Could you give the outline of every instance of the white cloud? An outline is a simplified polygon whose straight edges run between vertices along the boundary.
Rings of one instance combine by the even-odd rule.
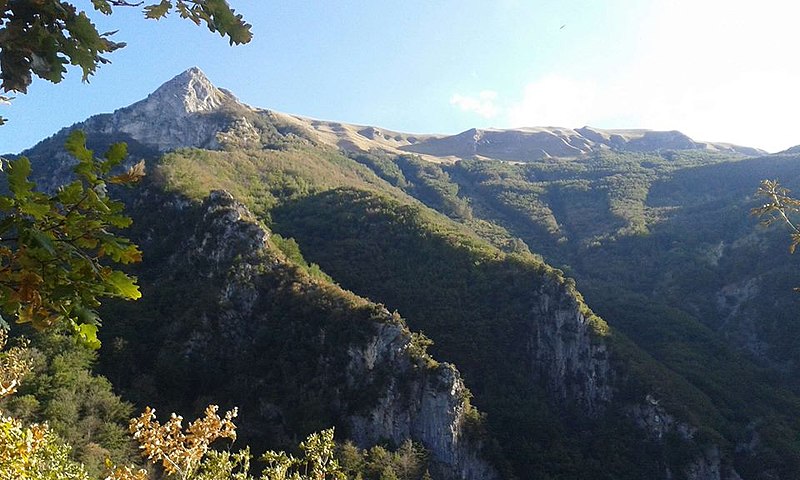
[[[475,113],[487,119],[493,118],[500,114],[502,110],[496,103],[498,96],[498,92],[490,90],[484,90],[479,93],[477,97],[461,95],[457,93],[453,94],[450,100],[450,104],[458,107],[462,111]]]
[[[595,84],[590,81],[582,81],[558,75],[549,75],[531,83],[524,88],[522,99],[508,108],[507,113],[508,122],[511,127],[556,126],[576,127],[588,124],[597,109],[599,101],[598,90]]]
[[[501,109],[495,91],[476,97],[453,95],[451,104],[494,120],[500,127],[547,126],[577,127],[588,125],[603,128],[644,128],[664,130],[680,130],[697,140],[729,142],[777,151],[800,142],[800,63],[793,61],[794,46],[800,45],[800,33],[795,24],[800,14],[800,4],[763,0],[767,3],[733,3],[721,0],[676,0],[672,2],[654,2],[641,21],[637,42],[620,46],[627,54],[624,64],[597,64],[594,69],[572,67],[580,64],[580,59],[534,77],[514,94],[504,89]],[[599,46],[592,52],[601,56],[604,46]]]

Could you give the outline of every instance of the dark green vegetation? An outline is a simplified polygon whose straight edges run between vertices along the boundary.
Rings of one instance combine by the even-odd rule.
[[[96,352],[83,345],[77,345],[73,339],[51,334],[38,334],[33,337],[30,350],[33,370],[16,394],[0,403],[3,412],[26,422],[39,422],[46,421],[61,438],[72,446],[74,457],[85,465],[89,473],[98,477],[105,471],[105,462],[107,458],[119,464],[140,463],[139,455],[128,433],[128,419],[133,413],[132,405],[123,401],[112,392],[112,386],[108,380],[91,372],[97,357]]]
[[[652,393],[686,421],[701,428],[706,442],[719,442],[729,453],[753,434],[752,421],[758,419],[763,451],[775,451],[768,463],[766,453],[737,456],[736,467],[744,473],[764,469],[785,474],[800,469],[793,444],[799,407],[795,395],[778,387],[780,377],[719,337],[709,319],[686,307],[715,309],[719,286],[709,285],[706,291],[687,280],[703,281],[701,262],[679,249],[660,249],[664,242],[694,243],[722,227],[731,243],[739,235],[759,235],[746,215],[747,175],[740,175],[741,189],[713,202],[730,210],[720,213],[702,205],[692,210],[679,207],[697,200],[677,197],[726,186],[715,169],[744,173],[754,161],[718,165],[725,157],[681,152],[657,155],[607,153],[580,160],[557,160],[521,165],[474,161],[438,166],[415,158],[360,154],[348,159],[332,151],[300,146],[281,150],[213,152],[189,150],[167,156],[158,171],[171,189],[199,199],[213,188],[227,188],[251,205],[274,230],[295,239],[308,258],[347,288],[400,311],[413,327],[433,339],[435,357],[458,364],[475,395],[475,403],[489,414],[489,433],[499,443],[497,464],[516,472],[540,471],[575,479],[588,474],[637,478],[653,475],[666,464],[687,461],[681,443],[661,454],[617,409],[592,421],[580,413],[580,405],[555,406],[538,382],[532,382],[525,370],[496,367],[524,363],[531,323],[525,318],[536,302],[533,294],[547,278],[560,276],[527,253],[527,245],[578,277],[594,308],[639,346],[622,338],[615,342],[614,364],[634,377],[620,393],[620,398],[638,402],[645,393]],[[758,262],[753,252],[743,257],[727,256],[742,272],[753,273],[743,261]],[[458,221],[461,227],[412,202],[411,196]],[[595,445],[580,432],[605,432],[606,441]],[[521,252],[510,256],[478,239],[481,235],[507,252]],[[650,465],[632,460],[644,455],[655,460]],[[732,230],[724,222],[735,222],[739,230]],[[363,167],[373,169],[382,182]]]
[[[434,342],[430,349],[435,359],[456,364],[474,395],[469,420],[469,436],[483,441],[483,453],[508,477],[634,479],[663,477],[667,467],[680,479],[684,467],[720,447],[723,467],[734,466],[744,479],[793,478],[800,469],[800,402],[797,395],[798,325],[793,270],[783,232],[758,230],[748,214],[759,178],[776,177],[791,188],[798,183],[797,157],[781,156],[752,159],[699,152],[625,153],[605,152],[578,159],[550,159],[522,164],[475,160],[433,165],[417,157],[362,153],[345,155],[263,119],[261,146],[227,143],[224,151],[185,149],[165,155],[151,171],[149,186],[128,198],[135,224],[130,233],[146,254],[137,270],[144,298],[138,303],[107,308],[102,370],[131,401],[192,414],[211,401],[242,406],[241,435],[255,450],[290,447],[306,434],[335,424],[346,439],[342,418],[373,409],[376,396],[399,372],[381,368],[356,388],[344,389],[348,357],[340,345],[362,345],[371,333],[364,325],[387,323],[423,333]],[[215,189],[227,189],[275,233],[266,252],[246,259],[247,236],[233,242],[223,260],[210,255],[204,231],[218,235],[199,202]],[[579,374],[559,376],[548,369],[558,362],[531,358],[539,340],[571,346],[584,342],[594,353],[564,361]],[[694,440],[686,441],[675,428],[659,435],[638,426],[634,406],[658,405],[673,421],[690,426]],[[570,330],[548,333],[555,311],[585,317],[588,334]],[[424,353],[425,337],[414,335],[415,374],[431,375],[442,366]],[[610,402],[600,393],[586,394],[582,380],[590,370],[609,386]],[[353,464],[369,465],[373,454],[349,452]],[[378,463],[364,469],[369,479],[384,475]]]
[[[292,449],[301,436],[336,424],[341,438],[348,438],[346,417],[369,413],[396,374],[412,383],[416,377],[436,376],[445,369],[427,355],[424,338],[410,335],[402,319],[379,306],[340,289],[315,265],[306,263],[293,239],[272,235],[265,250],[259,250],[261,240],[259,228],[249,222],[227,231],[226,219],[231,209],[206,210],[212,204],[187,204],[186,198],[162,193],[152,184],[131,210],[137,221],[131,232],[150,254],[136,271],[145,292],[142,301],[131,305],[117,304],[104,312],[118,320],[104,329],[107,343],[103,370],[137,405],[151,404],[161,411],[196,412],[212,401],[240,408],[239,441],[260,452],[268,448]],[[366,375],[350,371],[351,349],[364,347],[382,325],[394,326],[409,339],[410,364],[380,362]],[[372,447],[358,462],[347,468],[370,479],[391,473],[413,455],[416,466],[400,478],[417,479],[426,472],[429,461],[417,445],[412,452],[392,454],[394,445]],[[174,220],[170,225],[157,220],[166,213]]]

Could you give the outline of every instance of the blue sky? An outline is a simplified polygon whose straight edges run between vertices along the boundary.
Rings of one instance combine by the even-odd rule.
[[[129,46],[109,56],[113,64],[102,66],[88,85],[80,82],[80,72],[73,69],[59,86],[36,80],[28,92],[0,110],[11,122],[0,128],[0,152],[17,152],[77,121],[133,103],[188,67],[199,66],[216,85],[231,90],[245,103],[295,114],[419,133],[456,133],[472,127],[564,126],[573,127],[678,129],[697,139],[738,143],[776,151],[800,143],[795,114],[800,111],[800,62],[795,61],[800,34],[794,23],[800,16],[800,8],[788,2],[687,1],[642,1],[406,0],[401,2],[280,0],[231,0],[231,4],[253,25],[254,42],[231,48],[226,40],[175,17],[157,22],[142,20],[139,9],[120,9],[113,16],[96,18],[101,30],[119,30],[115,38]]]

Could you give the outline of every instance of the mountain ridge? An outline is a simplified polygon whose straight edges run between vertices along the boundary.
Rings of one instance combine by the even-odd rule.
[[[430,161],[447,162],[473,157],[522,162],[551,158],[567,158],[580,157],[600,151],[656,152],[668,150],[695,150],[755,156],[766,154],[765,150],[728,143],[696,141],[678,131],[661,131],[642,129],[602,129],[586,126],[579,128],[551,127],[528,127],[504,129],[490,128],[473,128],[454,134],[426,134],[401,132],[374,126],[318,119],[250,106],[241,102],[228,90],[216,87],[198,67],[191,67],[163,84],[146,98],[108,114],[97,115],[70,127],[97,130],[103,133],[127,136],[134,140],[145,141],[162,152],[183,147],[192,147],[218,149],[222,147],[218,133],[233,128],[240,136],[243,129],[253,134],[254,128],[250,119],[253,115],[269,117],[270,121],[290,127],[307,139],[344,150],[359,152],[381,151],[392,154],[417,154]]]

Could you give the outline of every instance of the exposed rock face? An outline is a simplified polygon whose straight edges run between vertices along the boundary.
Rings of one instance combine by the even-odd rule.
[[[759,155],[765,153],[761,150],[721,143],[696,142],[681,132],[674,131],[626,130],[604,130],[587,127],[576,129],[553,127],[537,127],[504,130],[498,129],[471,129],[456,135],[431,138],[412,145],[402,146],[400,150],[435,156],[454,156],[464,158],[470,158],[476,155],[495,159],[515,161],[529,161],[552,157],[576,157],[584,154],[611,149],[619,151],[644,152],[657,152],[665,150],[702,150],[735,153],[746,155]]]
[[[344,372],[332,372],[332,378],[318,377],[304,379],[316,388],[326,392],[324,398],[356,443],[366,447],[389,440],[398,445],[408,438],[420,443],[430,452],[432,471],[441,479],[463,480],[496,479],[499,475],[480,455],[480,445],[467,434],[468,392],[456,368],[447,364],[429,364],[412,353],[412,337],[400,320],[384,308],[376,308],[376,313],[369,322],[360,325],[366,338],[346,344],[332,344],[323,328],[316,332],[316,340],[307,338],[301,341],[329,343],[324,350],[342,352],[304,360],[316,366],[339,362],[332,357],[347,358]],[[270,328],[260,306],[265,298],[281,294],[263,287],[268,284],[292,284],[292,290],[316,298],[325,297],[327,288],[333,288],[286,275],[293,267],[280,257],[269,253],[269,232],[258,224],[251,213],[226,192],[212,192],[204,203],[192,236],[177,248],[170,263],[176,267],[179,262],[191,261],[193,271],[219,286],[218,311],[204,312],[189,333],[169,346],[199,369],[210,363],[224,365],[249,352],[261,352],[264,347],[253,343],[256,331]],[[282,407],[263,401],[258,408],[248,405],[250,411],[260,409],[262,416],[282,417]],[[369,391],[369,410],[351,404],[354,394],[363,397]],[[258,384],[260,380],[255,376],[247,383]],[[343,375],[344,382],[339,381],[337,375]]]
[[[586,408],[588,415],[599,413],[612,398],[613,373],[609,363],[609,354],[606,344],[593,331],[575,298],[567,293],[564,288],[551,283],[543,285],[538,293],[539,301],[538,309],[532,315],[535,326],[535,336],[531,342],[533,370],[545,379],[549,389],[560,400],[578,403]]]
[[[574,296],[570,295],[561,285],[545,283],[538,292],[539,304],[532,316],[536,326],[534,337],[530,344],[534,372],[544,379],[550,392],[560,401],[577,404],[583,407],[589,416],[601,415],[613,399],[616,375],[610,364],[609,352],[605,341],[593,329]],[[689,445],[696,441],[697,428],[677,418],[660,405],[658,400],[648,394],[643,402],[626,406],[627,414],[646,435],[658,443],[666,442],[669,435],[676,435]],[[726,464],[717,445],[712,444],[704,449],[695,459],[681,468],[682,475],[676,476],[668,469],[664,474],[664,479],[683,478],[690,480],[741,480],[737,472]]]
[[[162,152],[184,147],[194,147],[215,149],[219,147],[216,136],[218,132],[225,130],[229,122],[224,115],[214,115],[223,107],[248,108],[238,102],[230,92],[216,88],[196,66],[182,73],[163,85],[145,99],[108,115],[98,115],[77,126],[91,132],[128,137],[153,147]]]
[[[685,442],[693,442],[697,433],[697,428],[679,420],[665,410],[653,396],[647,395],[643,403],[631,406],[629,413],[636,424],[646,432],[652,438],[660,442],[664,441],[668,435],[672,434],[676,435]],[[682,467],[682,475],[676,476],[668,467],[665,473],[665,479],[684,478],[688,480],[741,480],[739,474],[731,467],[724,462],[718,445],[709,445],[703,451],[687,464]]]
[[[251,255],[266,247],[269,234],[267,230],[257,225],[255,218],[246,207],[236,201],[227,191],[215,191],[210,194],[205,203],[206,208],[202,220],[205,232],[199,244],[191,252],[195,255],[211,261],[211,265],[219,266],[227,264],[238,255],[247,254]]]
[[[723,286],[717,294],[716,305],[720,318],[720,330],[727,333],[728,338],[732,339],[737,344],[757,357],[767,362],[772,361],[776,369],[785,369],[787,365],[781,365],[769,356],[769,345],[759,336],[757,324],[759,320],[757,316],[748,311],[748,303],[759,297],[763,288],[762,283],[758,278],[754,277]]]
[[[361,383],[379,370],[387,369],[393,373],[377,405],[367,413],[350,417],[351,432],[355,440],[362,445],[371,445],[387,439],[397,444],[408,438],[418,439],[431,453],[438,474],[446,478],[479,479],[499,478],[496,472],[477,456],[477,444],[464,432],[467,390],[457,370],[452,365],[442,364],[422,375],[413,375],[414,366],[407,353],[410,343],[409,337],[398,326],[387,324],[380,326],[364,348],[350,348],[351,361],[348,366],[348,385],[352,388],[360,388]],[[414,380],[407,381],[409,373]]]
[[[688,465],[684,470],[687,480],[742,480],[736,471],[722,464],[720,452],[717,446],[710,447],[700,456],[693,462]]]
[[[631,406],[630,413],[636,424],[647,432],[651,436],[658,440],[663,440],[665,436],[671,433],[676,433],[685,440],[691,439],[695,434],[698,429],[677,420],[662,407],[658,405],[658,400],[648,394],[643,403]]]
[[[154,160],[166,152],[180,148],[192,147],[218,150],[222,145],[249,146],[260,146],[259,132],[244,118],[244,114],[253,110],[239,102],[232,93],[214,86],[199,68],[194,67],[180,74],[164,84],[145,99],[111,113],[96,115],[84,121],[63,129],[23,154],[30,156],[34,166],[34,179],[40,188],[52,190],[70,176],[75,162],[63,149],[69,131],[80,130],[86,132],[88,145],[100,156],[110,143],[126,142],[130,153],[125,166],[129,166],[143,158]]]

